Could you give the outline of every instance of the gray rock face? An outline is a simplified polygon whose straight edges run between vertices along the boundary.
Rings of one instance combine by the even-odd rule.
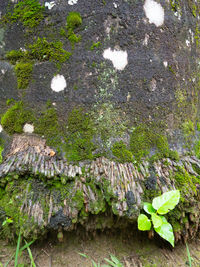
[[[198,96],[199,50],[198,45],[199,5],[194,1],[185,0],[178,4],[173,1],[130,1],[65,1],[56,0],[52,2],[40,1],[41,5],[45,5],[44,18],[39,25],[30,32],[19,20],[13,23],[2,24],[0,31],[0,53],[1,57],[0,68],[0,102],[2,113],[7,109],[5,103],[8,98],[21,99],[39,115],[48,100],[52,102],[58,113],[59,119],[63,125],[67,124],[67,116],[74,107],[81,107],[93,117],[97,128],[109,128],[107,135],[110,142],[117,137],[117,133],[129,134],[132,126],[137,126],[138,122],[157,123],[164,122],[164,129],[174,137],[177,129],[181,129],[181,124],[189,120],[195,123],[198,112]],[[50,41],[62,41],[64,49],[73,53],[70,59],[63,63],[59,71],[53,62],[34,60],[32,77],[26,89],[22,90],[17,89],[17,78],[12,65],[5,60],[5,55],[8,51],[26,48],[29,44],[34,43],[37,37],[45,37]],[[83,24],[75,29],[75,33],[81,36],[81,41],[75,44],[74,49],[66,36],[60,35],[60,29],[66,26],[66,19],[70,12],[80,12]],[[0,7],[2,19],[8,10],[8,1],[3,1]],[[57,79],[53,80],[55,74]]]

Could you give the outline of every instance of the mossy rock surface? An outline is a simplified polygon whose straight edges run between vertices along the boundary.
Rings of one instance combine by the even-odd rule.
[[[149,12],[148,1],[129,1],[121,0],[115,3],[109,1],[89,0],[78,1],[73,6],[67,1],[48,2],[33,0],[24,0],[17,3],[8,0],[0,2],[0,127],[0,161],[4,160],[0,166],[1,180],[0,203],[2,207],[7,203],[5,213],[16,221],[6,229],[7,233],[17,231],[24,226],[23,233],[26,237],[43,235],[50,229],[66,228],[68,230],[79,224],[93,228],[113,227],[118,218],[120,226],[135,222],[141,208],[143,200],[150,200],[157,195],[175,187],[180,188],[183,195],[179,210],[175,211],[175,219],[169,218],[177,231],[178,240],[191,222],[190,237],[194,236],[198,228],[194,218],[199,218],[198,198],[199,176],[199,90],[200,22],[199,18],[200,6],[195,0],[171,1],[149,1],[158,12]],[[33,145],[27,139],[24,145],[27,150],[21,148],[22,141],[12,146],[17,133],[24,140],[23,132],[25,124],[31,124],[33,133],[46,140],[45,146]],[[104,226],[101,217],[109,217]],[[62,166],[66,166],[66,170],[59,174]],[[32,215],[28,214],[29,209],[33,208]],[[11,141],[7,147],[7,140]],[[35,204],[31,207],[27,203]]]

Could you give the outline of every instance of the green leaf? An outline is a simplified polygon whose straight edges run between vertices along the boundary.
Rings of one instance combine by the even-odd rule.
[[[157,233],[164,239],[167,240],[174,248],[174,238],[173,229],[170,223],[168,223],[166,219],[162,216],[160,216],[163,222],[163,223],[160,227],[156,228],[154,228]]]
[[[155,213],[156,211],[153,207],[151,203],[145,202],[144,201],[144,205],[143,209],[149,214]]]
[[[171,210],[175,208],[174,207],[178,204],[180,197],[180,191],[178,190],[173,190],[168,192],[167,192],[158,197],[154,198],[152,204],[154,209],[156,209],[158,213],[163,215],[164,214],[168,213],[170,209]]]
[[[153,224],[154,228],[156,228],[160,227],[163,223],[161,216],[158,215],[154,213],[153,214],[152,212],[151,217]]]
[[[151,228],[151,222],[146,215],[142,214],[140,214],[138,218],[138,229],[142,231],[150,230]]]
[[[86,254],[82,253],[78,253],[79,255],[85,258],[89,258]]]
[[[21,240],[21,233],[20,231],[18,238],[16,251],[15,256],[15,261],[14,266],[17,267],[18,263],[18,259],[20,246]]]

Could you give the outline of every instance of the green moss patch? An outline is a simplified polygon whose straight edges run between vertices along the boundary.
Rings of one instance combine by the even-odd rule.
[[[71,113],[69,114],[68,119],[67,135],[65,139],[66,145],[65,152],[66,150],[66,158],[71,161],[78,161],[88,159],[93,159],[93,155],[92,153],[95,147],[92,141],[94,132],[92,122],[89,117],[88,114],[84,113],[82,109],[73,109]]]
[[[29,28],[33,28],[39,25],[39,24],[44,17],[43,11],[44,13],[44,6],[41,6],[38,0],[22,0],[24,1],[19,1],[14,7],[14,9],[9,12],[8,13],[4,18],[4,21],[9,22],[15,22],[20,21],[24,26]]]
[[[133,161],[133,157],[132,153],[128,150],[125,144],[121,141],[117,142],[113,145],[112,150],[113,155],[115,156],[118,161],[123,163],[127,162],[131,162]]]
[[[34,132],[41,135],[45,135],[44,136],[50,146],[53,146],[59,148],[61,141],[61,128],[58,122],[58,118],[56,110],[52,107],[47,107],[40,115],[40,117],[36,120],[35,125],[35,130]]]
[[[32,74],[33,68],[33,63],[31,62],[20,62],[15,65],[15,71],[17,78],[18,89],[24,89],[28,87]]]
[[[76,28],[82,25],[82,19],[80,13],[76,12],[70,12],[67,17],[67,28],[70,29],[74,30]]]
[[[41,62],[46,61],[50,61],[55,62],[58,68],[60,68],[61,63],[62,63],[68,60],[71,55],[71,53],[63,49],[63,45],[61,41],[50,42],[45,38],[38,38],[33,44],[26,46],[26,50],[22,51],[23,50],[15,50],[9,51],[6,55],[6,59],[10,61],[11,63],[15,65],[15,72],[17,77],[18,87],[20,89],[25,89],[28,85],[32,74],[34,61],[36,61],[36,60]]]
[[[14,104],[2,115],[1,119],[1,123],[2,127],[6,130],[8,134],[21,133],[23,132],[23,127],[25,123],[29,123],[33,122],[34,118],[31,112],[31,111],[26,108],[25,107],[22,101],[19,101]]]
[[[162,157],[168,157],[169,153],[169,147],[167,139],[163,134],[157,133],[157,129],[153,129],[148,127],[145,125],[141,125],[139,126],[133,130],[130,141],[130,149],[134,156],[137,161],[140,161],[141,159],[149,154],[151,148],[155,148],[158,150]]]
[[[91,52],[92,51],[95,49],[97,49],[102,45],[101,42],[95,42],[97,43],[93,42],[92,46],[90,48]]]
[[[51,61],[55,62],[62,63],[69,59],[71,55],[71,53],[63,49],[63,45],[61,41],[51,42],[50,42],[45,38],[38,38],[33,44],[26,46],[26,50],[25,51],[17,50],[13,50],[7,53],[6,55],[6,59],[8,59],[12,64],[16,64],[16,62],[20,61],[23,59],[25,61],[30,60],[47,61]]]
[[[49,41],[45,38],[38,38],[36,42],[31,45],[28,46],[28,57],[31,59],[35,59],[41,61],[52,61],[62,63],[69,59],[69,58],[71,55],[71,53],[63,49],[63,45],[61,41],[51,42],[47,42]]]

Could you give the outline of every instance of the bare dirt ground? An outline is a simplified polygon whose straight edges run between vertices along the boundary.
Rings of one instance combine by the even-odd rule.
[[[106,263],[103,258],[109,258],[110,254],[114,255],[123,263],[124,267],[180,267],[189,266],[186,248],[185,244],[177,244],[174,250],[168,246],[159,239],[155,240],[149,240],[146,234],[138,235],[123,233],[119,231],[114,233],[107,232],[101,233],[97,233],[95,235],[77,235],[77,233],[69,233],[64,235],[63,242],[58,242],[55,236],[51,236],[41,243],[38,242],[31,246],[31,250],[37,267],[92,267],[91,258],[97,263],[101,264]],[[12,246],[5,241],[0,241],[0,262],[4,265],[11,257],[15,253],[16,245]],[[195,239],[197,240],[188,243],[189,248],[192,259],[192,266],[195,267],[200,266],[200,239]],[[22,266],[30,266],[30,259],[26,250],[20,257],[20,263],[25,264]],[[89,256],[90,259],[86,259],[78,254],[83,253]],[[14,266],[14,259],[7,265],[10,267]]]

